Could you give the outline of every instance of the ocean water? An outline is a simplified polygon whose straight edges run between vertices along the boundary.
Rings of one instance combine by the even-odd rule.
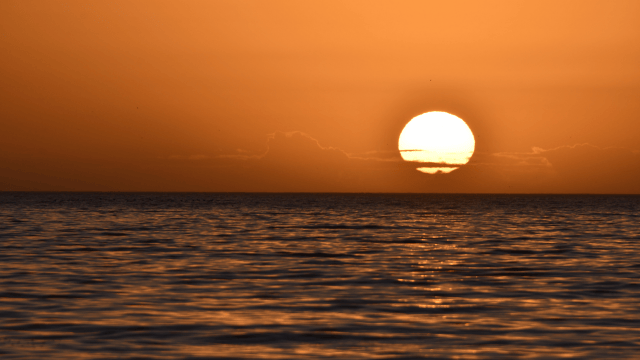
[[[640,196],[345,194],[244,194],[0,193],[0,357],[4,359],[258,359],[506,359],[531,358],[640,359]]]

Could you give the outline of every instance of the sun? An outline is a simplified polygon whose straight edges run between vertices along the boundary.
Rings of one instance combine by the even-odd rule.
[[[463,120],[456,116],[445,112],[433,111],[416,116],[406,124],[399,138],[399,143],[398,147],[402,157],[406,161],[422,163],[426,166],[417,168],[421,172],[432,174],[439,172],[448,173],[467,163],[473,154],[475,147],[475,139],[469,127]]]

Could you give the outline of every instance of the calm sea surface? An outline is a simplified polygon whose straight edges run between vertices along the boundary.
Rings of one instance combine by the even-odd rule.
[[[115,358],[268,359],[402,359],[425,358],[493,359],[533,358],[640,359],[640,196],[272,194],[0,193],[0,357],[4,359],[111,359]]]

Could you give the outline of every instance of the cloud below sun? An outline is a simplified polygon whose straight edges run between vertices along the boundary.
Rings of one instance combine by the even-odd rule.
[[[109,164],[92,161],[58,162],[35,162],[5,163],[0,185],[11,190],[148,191],[328,192],[440,192],[463,193],[640,193],[640,153],[630,149],[609,147],[603,148],[588,144],[576,144],[547,149],[535,147],[530,152],[476,152],[467,164],[448,174],[438,173],[433,175],[415,171],[421,164],[403,161],[399,151],[373,151],[362,153],[348,153],[338,148],[324,145],[309,135],[299,131],[289,132],[276,132],[266,136],[265,149],[262,153],[239,150],[235,153],[212,155],[194,154],[142,160],[136,159]],[[67,174],[81,166],[85,171],[72,177]]]
[[[372,151],[367,153],[349,154],[340,149],[323,145],[306,133],[296,132],[276,132],[267,136],[265,152],[252,154],[248,153],[219,155],[215,157],[193,156],[173,156],[164,161],[190,169],[207,169],[211,182],[201,179],[192,181],[193,190],[204,191],[233,191],[384,192],[453,192],[470,193],[475,192],[506,193],[510,192],[529,193],[632,193],[640,191],[640,153],[624,148],[602,148],[588,144],[567,145],[549,149],[535,147],[529,152],[476,153],[468,164],[449,174],[440,173],[431,175],[414,171],[421,165],[403,161],[399,152]]]

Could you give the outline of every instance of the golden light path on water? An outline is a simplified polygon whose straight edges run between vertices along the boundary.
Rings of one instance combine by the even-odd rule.
[[[399,138],[399,143],[398,147],[402,157],[406,161],[429,164],[426,166],[417,168],[417,170],[425,173],[434,174],[438,172],[448,173],[467,163],[473,154],[475,147],[475,139],[470,129],[464,121],[457,116],[444,112],[435,111],[422,114],[413,118],[404,128]]]

